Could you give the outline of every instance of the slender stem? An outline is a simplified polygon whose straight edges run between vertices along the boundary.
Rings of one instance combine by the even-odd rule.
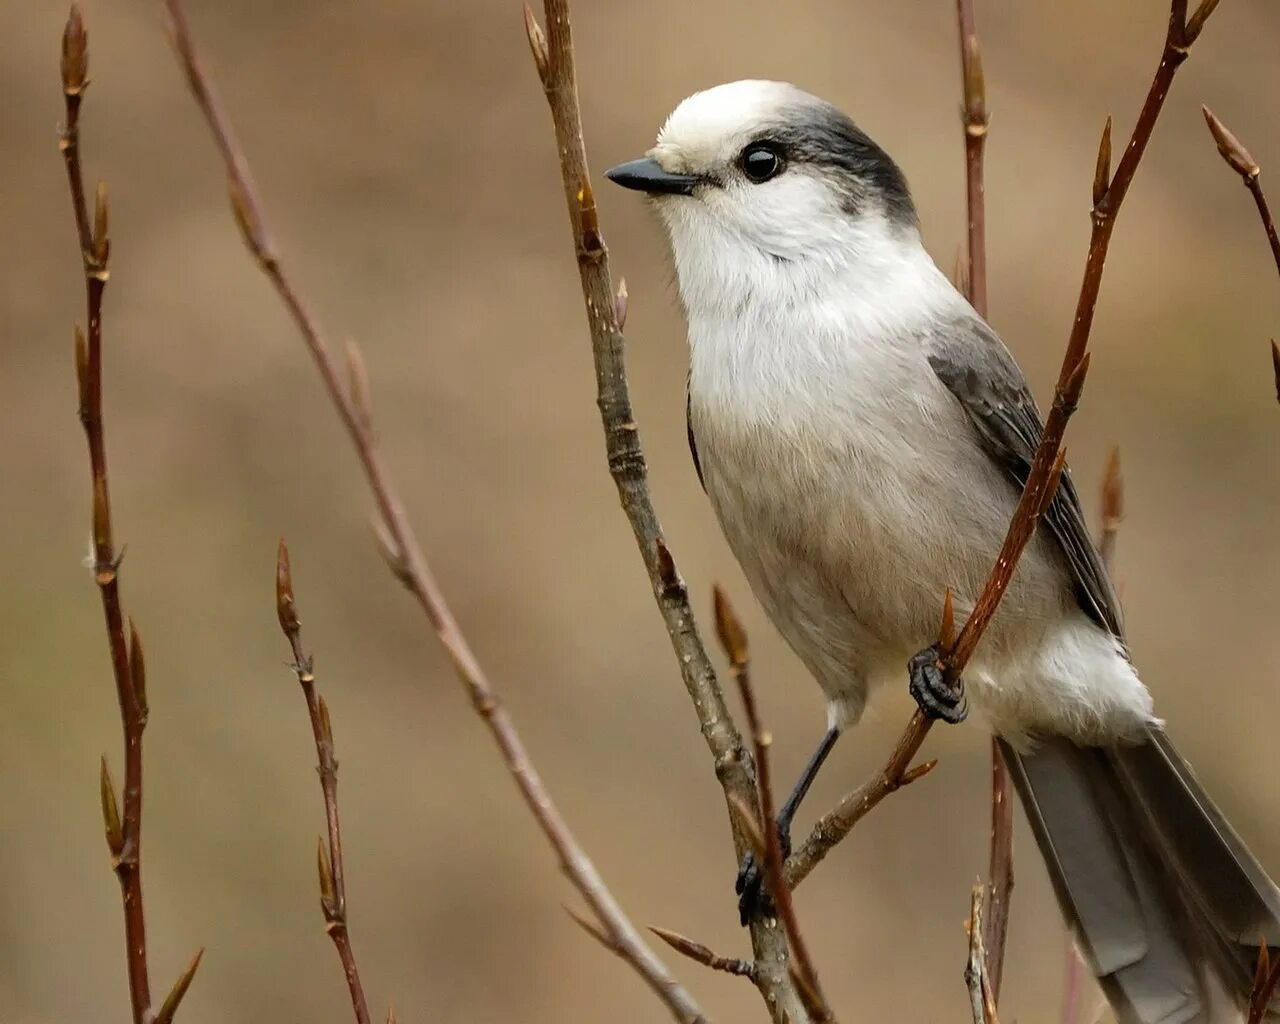
[[[833,1014],[822,992],[812,958],[802,934],[789,887],[786,882],[784,858],[773,797],[770,751],[773,739],[763,725],[750,677],[747,637],[724,591],[717,586],[713,591],[717,633],[726,653],[742,701],[753,743],[757,773],[758,810],[763,848],[763,868],[764,880],[778,918],[782,923],[792,955],[792,965],[806,1009],[814,1022],[834,1022]]]
[[[962,72],[963,101],[962,116],[965,149],[968,238],[968,299],[980,316],[987,317],[987,268],[984,177],[983,164],[989,119],[985,93],[985,80],[975,19],[974,0],[956,0]],[[1009,915],[1010,897],[1014,883],[1013,864],[1013,806],[1008,772],[1000,746],[993,736],[991,743],[991,822],[986,913],[981,915],[984,931],[982,943],[987,959],[987,970],[994,999],[999,999]]]
[[[630,922],[565,821],[528,755],[524,743],[456,621],[425,558],[361,405],[357,389],[348,391],[314,314],[295,288],[275,248],[244,153],[200,63],[180,0],[165,0],[175,44],[194,97],[212,133],[226,167],[234,211],[247,244],[296,324],[353,444],[377,506],[396,573],[415,598],[444,647],[476,711],[486,725],[523,800],[555,852],[563,871],[607,930],[620,956],[630,964],[682,1024],[706,1020],[688,992],[677,982]]]
[[[109,250],[106,189],[100,189],[92,228],[90,221],[80,156],[79,116],[88,70],[87,36],[78,6],[72,6],[63,38],[62,73],[66,116],[59,142],[66,169],[86,285],[87,339],[77,331],[76,361],[80,400],[79,416],[86,435],[90,464],[93,502],[93,568],[102,603],[124,738],[125,768],[120,844],[113,852],[113,865],[121,887],[130,996],[134,1024],[143,1024],[151,1008],[141,870],[144,707],[135,686],[119,590],[119,558],[113,542],[102,398],[102,301],[108,277]]]
[[[555,132],[565,197],[589,327],[608,466],[639,549],[676,658],[722,786],[738,859],[750,848],[734,805],[751,806],[757,799],[753,765],[730,714],[690,605],[687,588],[665,541],[648,487],[647,468],[632,408],[625,362],[625,341],[619,321],[627,303],[614,288],[592,189],[582,132],[568,1],[544,0],[546,35],[527,5],[524,19],[533,57],[548,101]],[[809,1017],[788,971],[786,935],[760,918],[749,923],[756,968],[754,978],[775,1023],[803,1024]]]
[[[326,704],[316,691],[312,658],[306,653],[301,640],[300,623],[295,604],[288,550],[282,538],[278,550],[276,576],[277,609],[281,627],[291,647],[294,668],[306,702],[318,761],[318,774],[322,791],[327,827],[327,858],[320,856],[321,904],[327,931],[337,950],[347,982],[357,1024],[371,1024],[368,1007],[350,939],[346,912],[345,873],[340,820],[337,799],[337,766],[331,722]]]

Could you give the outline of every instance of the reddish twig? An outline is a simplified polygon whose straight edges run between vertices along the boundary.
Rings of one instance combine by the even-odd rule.
[[[141,866],[143,775],[143,735],[148,715],[144,656],[139,634],[130,620],[127,640],[119,586],[119,569],[124,550],[114,545],[102,400],[102,301],[109,274],[109,203],[105,182],[97,185],[92,222],[89,215],[80,154],[79,119],[83,95],[89,84],[87,34],[79,7],[73,3],[63,32],[60,65],[66,114],[58,142],[66,168],[86,288],[87,332],[75,326],[74,349],[79,418],[86,434],[92,485],[92,565],[102,604],[124,739],[125,771],[122,801],[118,802],[105,757],[101,761],[100,784],[105,833],[122,896],[129,991],[133,1024],[169,1024],[190,984],[201,958],[199,952],[166,997],[159,1013],[152,1014]]]
[[[1202,106],[1203,115],[1220,153],[1229,166],[1238,173],[1253,198],[1279,273],[1280,271],[1280,241],[1275,222],[1260,184],[1260,167],[1234,134],[1228,130],[1207,106]]]
[[[763,873],[766,886],[778,917],[782,923],[792,955],[792,969],[807,1010],[815,1022],[827,1022],[835,1020],[822,992],[813,961],[800,929],[790,890],[785,878],[785,858],[778,830],[772,787],[770,765],[771,734],[763,727],[750,678],[747,636],[724,591],[716,585],[713,592],[717,635],[726,654],[740,694],[753,742],[757,775],[758,819],[763,845]]]
[[[989,119],[986,100],[985,80],[972,0],[956,0],[962,71],[963,102],[962,113],[966,159],[966,182],[968,237],[968,271],[963,278],[966,295],[980,316],[987,317],[987,296],[985,198],[983,163]],[[1011,895],[1014,884],[1013,861],[1013,806],[1008,772],[1000,746],[993,736],[991,743],[991,821],[986,912],[983,916],[985,932],[982,938],[991,988],[998,1000],[1002,977]]]
[[[1063,435],[1080,397],[1089,363],[1087,348],[1107,253],[1116,218],[1144,153],[1174,77],[1218,0],[1205,0],[1189,19],[1186,0],[1173,0],[1162,56],[1137,122],[1114,176],[1110,176],[1110,120],[1104,133],[1095,175],[1092,231],[1079,298],[1051,408],[1025,484],[995,564],[955,645],[942,644],[942,667],[950,681],[958,679],[994,615],[1012,577],[1018,561],[1057,488],[1066,455],[1061,449]],[[787,863],[787,880],[794,888],[870,809],[908,780],[907,768],[933,725],[919,710],[913,716],[886,765],[872,780],[844,797],[834,810],[825,815]]]
[[[755,974],[755,965],[749,961],[739,958],[730,958],[719,955],[703,944],[671,930],[650,926],[650,930],[679,953],[713,970],[753,979]]]
[[[689,993],[675,980],[624,913],[567,824],[530,759],[520,735],[456,621],[432,573],[377,445],[370,418],[358,349],[348,346],[349,381],[344,384],[338,363],[324,339],[316,316],[295,288],[275,248],[243,150],[199,60],[180,0],[166,0],[173,39],[192,94],[211,130],[227,171],[233,211],[248,247],[289,312],[306,345],[353,444],[380,514],[376,525],[384,551],[397,576],[414,596],[447,652],[475,710],[486,725],[525,804],[550,843],[567,878],[581,894],[622,955],[682,1024],[705,1019]]]
[[[370,1024],[370,1017],[350,938],[347,920],[344,860],[337,797],[337,765],[331,721],[326,703],[316,690],[312,659],[303,648],[300,632],[300,620],[296,608],[288,549],[282,537],[278,547],[275,581],[278,619],[293,654],[293,667],[303,692],[309,715],[318,761],[318,774],[322,791],[327,825],[327,844],[322,838],[318,848],[318,867],[321,895],[321,904],[327,931],[337,950],[348,986],[357,1024]]]
[[[667,547],[648,487],[647,468],[630,399],[622,328],[627,308],[626,290],[613,288],[608,257],[591,186],[579,106],[568,0],[544,0],[545,33],[527,4],[524,13],[530,49],[551,113],[575,255],[588,319],[597,384],[597,395],[609,469],[642,557],[661,614],[725,796],[738,859],[748,849],[748,837],[735,805],[751,806],[757,797],[751,760],[729,712],[690,605],[687,588]],[[754,978],[775,1023],[802,1024],[808,1015],[788,971],[786,936],[758,917],[749,923],[756,968]]]

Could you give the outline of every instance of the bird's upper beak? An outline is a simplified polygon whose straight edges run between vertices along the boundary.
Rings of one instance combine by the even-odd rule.
[[[647,157],[626,162],[611,168],[604,173],[608,179],[626,188],[654,194],[692,195],[695,186],[702,181],[698,176],[668,172],[661,167],[656,160]]]

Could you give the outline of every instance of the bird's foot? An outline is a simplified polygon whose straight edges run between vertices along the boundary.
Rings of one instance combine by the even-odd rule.
[[[919,652],[911,658],[908,664],[909,678],[909,691],[923,713],[930,718],[954,724],[964,721],[968,713],[968,704],[962,679],[957,678],[954,683],[949,683],[941,666],[941,652],[939,646],[935,644]]]
[[[764,882],[763,868],[752,853],[747,852],[742,859],[734,888],[739,897],[738,904],[741,924],[745,926],[755,917],[767,916],[773,914],[773,904]],[[784,860],[790,855],[791,849],[790,825],[778,822],[778,835]]]

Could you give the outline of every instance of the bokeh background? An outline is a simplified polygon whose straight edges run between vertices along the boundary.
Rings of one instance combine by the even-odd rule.
[[[238,241],[216,157],[170,53],[158,2],[86,0],[93,78],[83,119],[87,173],[110,181],[114,264],[106,305],[108,439],[126,604],[144,636],[150,672],[144,869],[155,988],[163,991],[197,946],[208,948],[184,1020],[342,1021],[351,1012],[317,904],[313,846],[323,820],[306,717],[271,603],[275,541],[288,535],[305,630],[337,728],[352,932],[371,999],[409,1021],[662,1021],[665,1015],[629,971],[582,935],[560,908],[575,901],[416,609],[389,577],[369,538],[367,491],[299,340]],[[742,952],[722,800],[603,462],[587,340],[547,117],[514,0],[191,2],[192,23],[253,163],[286,257],[336,342],[350,334],[365,350],[382,440],[439,578],[577,834],[634,918],[682,930],[727,953]],[[1095,330],[1093,375],[1069,447],[1090,507],[1108,448],[1121,445],[1129,504],[1118,559],[1136,657],[1177,740],[1263,860],[1280,871],[1276,640],[1280,429],[1265,341],[1280,328],[1280,289],[1249,199],[1214,151],[1197,108],[1208,101],[1263,162],[1280,169],[1280,8],[1266,0],[1223,3],[1181,75],[1119,225]],[[61,109],[57,63],[63,3],[0,2],[0,482],[0,1021],[78,1024],[127,1014],[119,903],[102,837],[96,780],[101,751],[120,769],[119,730],[97,595],[85,568],[89,482],[74,396],[70,327],[82,310],[82,283],[56,135]],[[576,30],[588,144],[596,170],[645,150],[665,113],[690,91],[736,77],[790,78],[842,105],[901,161],[913,184],[932,252],[949,269],[963,228],[955,16],[950,2],[582,1]],[[993,117],[988,164],[992,316],[1043,397],[1057,369],[1083,261],[1095,143],[1107,112],[1126,136],[1159,54],[1165,3],[978,3]],[[804,887],[798,901],[830,996],[847,1020],[964,1020],[961,972],[969,886],[986,864],[987,742],[976,727],[931,736],[936,773],[880,808]],[[824,723],[818,692],[754,607],[702,497],[684,447],[684,337],[659,228],[634,195],[600,187],[603,226],[630,289],[630,370],[658,507],[704,618],[712,580],[726,583],[748,623],[781,778],[796,772]],[[1022,822],[1004,1015],[1056,1020],[1064,960],[1064,932]],[[839,750],[809,802],[814,814],[879,764],[910,710],[905,693],[887,693]],[[718,1020],[763,1019],[749,985],[667,957]]]

